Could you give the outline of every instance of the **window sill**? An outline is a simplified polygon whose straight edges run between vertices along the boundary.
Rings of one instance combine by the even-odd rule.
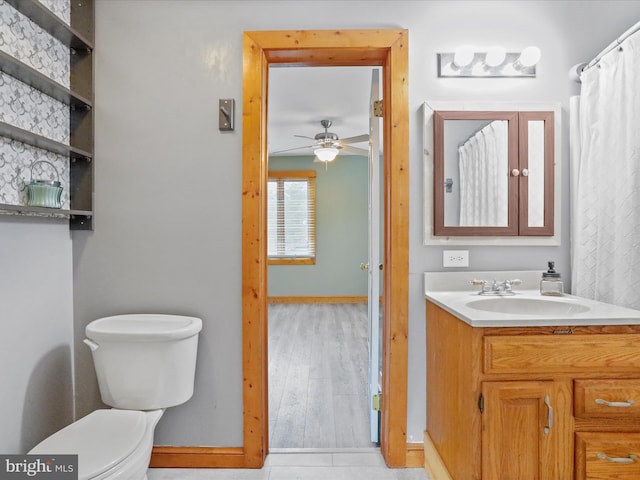
[[[281,258],[269,257],[268,260],[268,265],[315,265],[316,261],[315,257],[311,258],[307,257],[303,258]]]

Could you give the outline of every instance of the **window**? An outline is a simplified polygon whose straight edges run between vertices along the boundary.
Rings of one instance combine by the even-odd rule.
[[[315,171],[270,171],[268,181],[268,264],[315,264]]]

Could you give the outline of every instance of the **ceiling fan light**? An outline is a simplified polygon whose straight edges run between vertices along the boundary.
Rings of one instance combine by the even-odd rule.
[[[314,150],[314,154],[317,156],[320,161],[327,162],[333,161],[339,153],[339,149],[332,147],[322,147]]]

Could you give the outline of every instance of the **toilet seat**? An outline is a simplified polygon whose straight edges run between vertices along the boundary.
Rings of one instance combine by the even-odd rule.
[[[103,409],[95,411],[57,432],[34,447],[28,454],[78,454],[78,461],[79,479],[93,479],[114,468],[134,452],[143,439],[146,428],[145,415],[144,411],[108,409]]]

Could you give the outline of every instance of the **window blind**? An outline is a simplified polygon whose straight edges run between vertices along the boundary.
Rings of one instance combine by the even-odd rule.
[[[316,171],[274,171],[269,173],[268,189],[268,255],[270,263],[315,263],[316,238],[315,185]]]

